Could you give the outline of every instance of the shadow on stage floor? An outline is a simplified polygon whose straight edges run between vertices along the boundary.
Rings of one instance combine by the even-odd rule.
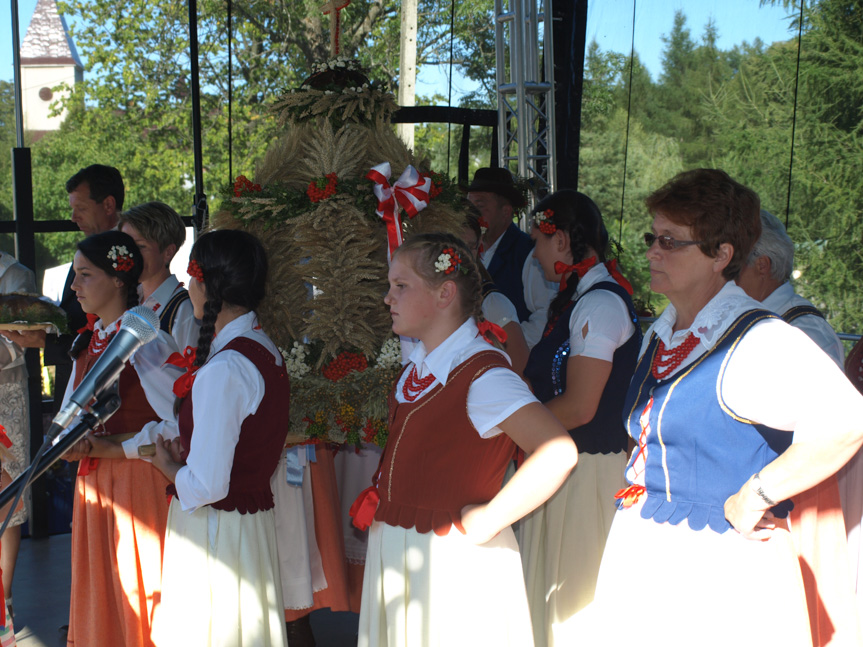
[[[52,536],[46,539],[22,539],[13,586],[16,637],[19,647],[65,647],[64,635],[59,628],[68,623],[70,584],[70,534]],[[318,647],[354,647],[356,643],[358,615],[346,612],[338,613],[323,610],[312,613],[312,623]]]

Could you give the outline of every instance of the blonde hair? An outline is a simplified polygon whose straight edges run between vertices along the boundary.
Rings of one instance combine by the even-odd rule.
[[[128,224],[134,227],[145,240],[156,242],[160,252],[164,251],[169,245],[174,244],[179,249],[185,241],[186,237],[185,227],[181,218],[173,208],[166,204],[158,201],[154,201],[146,203],[139,204],[120,214],[118,228],[122,229],[123,224]]]
[[[393,259],[400,256],[429,287],[436,287],[448,280],[453,281],[457,286],[460,305],[464,316],[479,319],[481,315],[482,295],[482,284],[479,270],[473,256],[464,241],[451,234],[445,233],[424,233],[415,235],[405,241],[393,254]],[[460,261],[459,268],[449,273],[436,271],[435,265],[445,248],[451,248],[458,254]]]

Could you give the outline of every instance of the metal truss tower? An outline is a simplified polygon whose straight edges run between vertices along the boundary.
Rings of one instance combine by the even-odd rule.
[[[553,51],[550,0],[495,0],[496,82],[498,101],[498,149],[500,163],[522,179],[526,179],[531,187],[530,203],[556,189],[556,153]]]

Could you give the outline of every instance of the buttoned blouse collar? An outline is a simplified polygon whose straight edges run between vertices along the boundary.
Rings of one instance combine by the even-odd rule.
[[[473,318],[469,318],[443,342],[428,354],[423,343],[419,342],[409,356],[409,360],[415,364],[421,378],[433,373],[439,382],[445,385],[449,374],[455,366],[461,362],[464,355],[474,344],[479,343],[492,348],[482,337],[478,336],[478,328]]]

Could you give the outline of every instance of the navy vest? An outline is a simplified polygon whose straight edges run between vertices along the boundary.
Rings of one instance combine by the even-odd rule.
[[[645,469],[646,499],[641,511],[643,518],[676,525],[686,518],[691,529],[700,530],[707,526],[721,534],[731,528],[724,515],[724,504],[750,477],[772,461],[792,443],[792,433],[761,426],[737,415],[719,397],[719,384],[726,366],[739,341],[755,323],[776,316],[764,310],[751,310],[741,315],[722,336],[715,346],[672,377],[658,380],[652,376],[651,367],[659,339],[654,333],[645,352],[639,360],[626,399],[626,422],[630,435],[637,440],[641,432],[640,419],[651,396],[655,399],[649,417],[650,430],[646,438],[647,451]],[[790,501],[783,501],[771,510],[779,517],[785,517],[792,506]],[[627,471],[627,481],[631,482],[628,472],[638,452],[633,452]]]
[[[495,285],[501,293],[508,297],[515,307],[520,321],[525,321],[530,318],[531,312],[525,302],[522,272],[526,259],[533,247],[533,242],[529,236],[518,228],[515,224],[511,224],[502,235],[491,261],[487,269]]]
[[[170,335],[172,332],[177,313],[181,304],[190,299],[188,292],[184,287],[175,291],[164,307],[160,316],[160,329]]]
[[[637,358],[642,338],[640,324],[629,294],[617,282],[605,280],[592,286],[576,300],[567,305],[557,319],[548,323],[543,336],[531,351],[524,373],[529,380],[536,396],[543,404],[566,390],[566,376],[567,360],[570,350],[570,335],[569,322],[572,311],[580,299],[595,290],[606,290],[618,295],[623,299],[635,328],[633,335],[614,352],[612,370],[604,389],[594,418],[586,424],[568,431],[580,452],[589,454],[614,453],[626,450],[628,441],[626,431],[621,421],[625,397]]]
[[[824,314],[814,306],[810,305],[798,305],[790,308],[780,316],[784,321],[789,324],[798,318],[809,315],[816,316],[825,319]]]

